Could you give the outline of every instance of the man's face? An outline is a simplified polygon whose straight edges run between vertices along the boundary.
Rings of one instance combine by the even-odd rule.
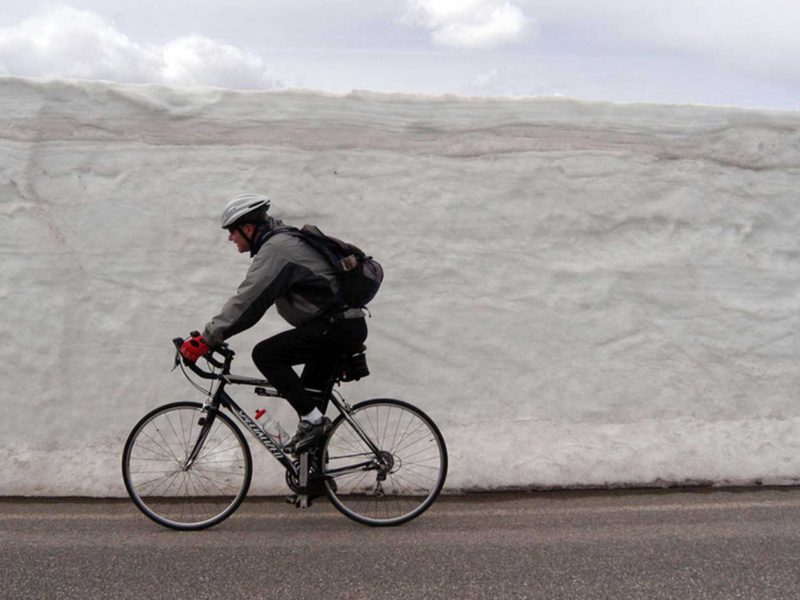
[[[228,239],[236,244],[237,248],[240,253],[249,252],[250,246],[247,240],[242,234],[239,227],[230,229]],[[255,228],[253,224],[246,224],[240,227],[248,237],[252,236]]]

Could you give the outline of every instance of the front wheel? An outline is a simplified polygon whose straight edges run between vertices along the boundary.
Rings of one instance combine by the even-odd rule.
[[[236,510],[246,495],[252,476],[252,460],[249,448],[241,432],[227,415],[217,412],[213,414],[203,412],[201,404],[194,402],[178,402],[157,408],[141,419],[130,433],[124,448],[122,459],[122,470],[125,486],[135,505],[149,518],[166,527],[185,530],[203,529],[221,522]]]
[[[327,493],[333,505],[341,512],[355,521],[372,526],[389,526],[404,523],[420,515],[431,506],[441,492],[447,473],[447,453],[444,439],[433,421],[422,411],[405,402],[389,399],[366,400],[354,406],[348,420],[343,414],[337,418],[323,448],[321,465]]]

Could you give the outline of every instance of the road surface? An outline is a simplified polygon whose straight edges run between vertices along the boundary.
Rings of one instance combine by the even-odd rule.
[[[682,599],[800,599],[800,488],[732,490],[503,493],[443,497],[418,520],[396,528],[372,529],[349,521],[324,501],[302,512],[277,499],[248,499],[228,521],[203,532],[173,532],[148,521],[128,500],[0,500],[0,599],[134,599],[179,598],[202,599],[401,598]]]

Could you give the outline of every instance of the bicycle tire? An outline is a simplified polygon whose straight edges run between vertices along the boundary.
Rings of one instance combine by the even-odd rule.
[[[252,459],[249,447],[241,432],[227,415],[217,412],[208,424],[208,436],[194,463],[186,469],[184,465],[204,427],[199,425],[203,405],[196,402],[176,402],[153,409],[139,421],[128,436],[122,455],[122,473],[126,489],[133,502],[147,517],[165,527],[181,530],[198,530],[216,525],[231,515],[245,498],[252,478]]]
[[[393,526],[405,523],[419,516],[431,506],[441,492],[447,474],[448,460],[445,442],[435,423],[421,410],[406,402],[392,399],[371,399],[355,405],[350,415],[364,430],[391,465],[391,469],[365,468],[347,471],[373,459],[375,455],[342,414],[335,420],[331,431],[324,441],[321,468],[327,494],[332,504],[343,514],[354,521],[371,526]]]

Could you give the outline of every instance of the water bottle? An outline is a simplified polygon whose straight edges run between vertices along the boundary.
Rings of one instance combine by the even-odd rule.
[[[283,428],[280,423],[269,414],[265,409],[261,408],[255,412],[255,419],[264,430],[274,438],[276,438],[280,446],[283,447],[289,441],[290,437],[288,433]]]

